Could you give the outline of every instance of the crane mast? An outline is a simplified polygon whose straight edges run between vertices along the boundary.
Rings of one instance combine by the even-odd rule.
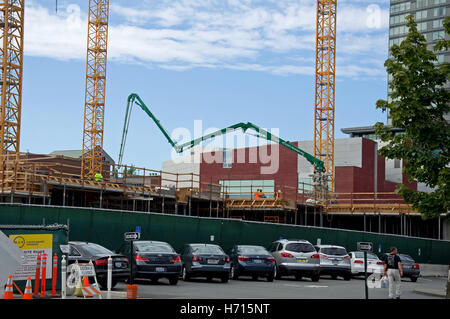
[[[335,170],[334,166],[335,126],[335,68],[336,38],[336,22],[337,0],[317,0],[316,37],[315,85],[314,145],[314,156],[322,160],[325,164],[326,173],[328,176],[328,189],[334,191]]]
[[[106,76],[107,54],[108,26],[109,12],[109,0],[89,0],[89,16],[87,46],[86,81],[85,98],[84,119],[83,140],[81,174],[82,179],[93,179],[96,173],[102,173],[103,155],[104,115],[105,101]]]
[[[0,116],[0,139],[1,155],[15,154],[19,154],[20,140],[21,114],[22,94],[23,60],[24,24],[24,0],[4,0],[0,2],[0,89],[1,93]]]

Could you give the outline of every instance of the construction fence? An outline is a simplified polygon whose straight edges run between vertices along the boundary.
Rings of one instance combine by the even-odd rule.
[[[113,250],[118,249],[123,243],[123,233],[136,230],[136,226],[141,227],[141,240],[157,240],[169,242],[178,252],[185,243],[214,243],[222,246],[226,252],[235,244],[243,244],[269,246],[272,241],[282,238],[293,239],[305,239],[315,244],[320,237],[322,244],[332,244],[344,246],[349,251],[356,250],[358,242],[372,242],[375,254],[387,252],[391,246],[397,246],[400,252],[411,255],[417,263],[440,264],[446,265],[450,263],[450,241],[438,240],[336,229],[291,225],[273,224],[227,219],[192,217],[151,213],[63,207],[19,205],[0,205],[0,225],[41,225],[45,219],[45,224],[69,224],[69,239],[94,242]]]

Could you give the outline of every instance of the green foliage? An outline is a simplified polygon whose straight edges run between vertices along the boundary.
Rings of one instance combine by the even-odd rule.
[[[392,126],[404,129],[406,133],[393,136],[387,127],[380,123],[375,124],[376,133],[383,141],[389,143],[380,149],[380,154],[386,158],[395,159],[403,159],[405,164],[402,172],[409,176],[410,180],[424,183],[434,190],[429,193],[414,191],[401,184],[397,189],[406,202],[410,203],[422,214],[423,218],[431,218],[443,213],[448,214],[450,210],[450,155],[449,151],[450,141],[450,126],[443,116],[450,112],[450,92],[442,87],[449,79],[450,70],[448,62],[436,67],[437,58],[434,52],[427,49],[425,37],[417,31],[417,27],[412,15],[407,17],[409,32],[407,38],[398,45],[392,45],[391,50],[391,56],[384,64],[392,78],[390,86],[392,93],[390,101],[382,100],[377,101],[376,108],[389,112],[392,118]],[[436,45],[435,50],[448,49],[449,41],[442,40]],[[444,23],[447,33],[450,33],[450,18],[445,18]]]

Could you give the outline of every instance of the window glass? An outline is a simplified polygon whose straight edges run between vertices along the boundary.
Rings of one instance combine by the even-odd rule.
[[[364,258],[364,252],[360,251],[356,252],[354,252],[355,258]],[[367,253],[367,258],[370,259],[378,259],[378,258],[375,254],[368,252]]]
[[[155,253],[159,252],[164,253],[172,253],[174,252],[173,248],[169,245],[165,243],[159,243],[139,242],[135,242],[136,250],[137,252],[150,253]]]
[[[332,247],[328,247],[330,248],[321,248],[320,252],[325,254],[328,255],[343,256],[347,255],[347,253],[346,249],[342,248]]]
[[[93,255],[102,254],[113,255],[113,252],[106,248],[97,244],[91,243],[86,243],[88,244],[84,244],[81,246],[84,250]]]
[[[268,254],[267,250],[263,247],[259,246],[239,246],[238,252],[241,254],[250,254],[248,255],[255,254]]]
[[[315,251],[314,247],[310,244],[306,243],[288,243],[285,249],[289,251],[296,252],[303,252],[301,253],[313,252]]]
[[[224,254],[223,250],[218,246],[214,245],[193,245],[192,248],[192,252],[195,254]]]
[[[81,256],[81,255],[78,250],[71,245],[70,246],[70,250],[69,254],[70,256],[74,256],[78,257]]]

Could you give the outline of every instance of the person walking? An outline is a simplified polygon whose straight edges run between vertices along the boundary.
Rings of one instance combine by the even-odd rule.
[[[384,263],[384,271],[383,276],[387,275],[389,282],[389,299],[400,299],[401,291],[401,278],[403,275],[403,270],[401,261],[398,255],[398,251],[396,247],[390,247],[390,254],[386,256]]]

